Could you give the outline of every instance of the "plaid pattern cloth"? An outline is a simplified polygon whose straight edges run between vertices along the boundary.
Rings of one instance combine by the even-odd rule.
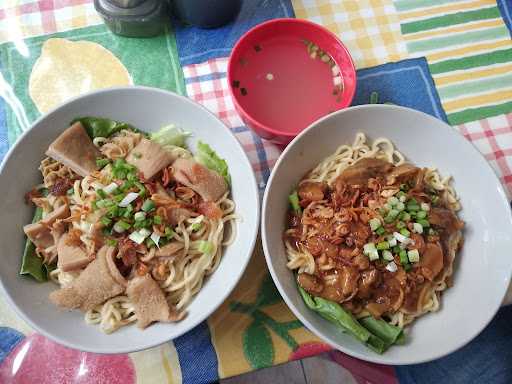
[[[228,58],[212,59],[200,64],[194,64],[183,67],[186,89],[188,97],[203,105],[215,114],[230,128],[244,148],[255,171],[261,192],[263,191],[271,169],[277,160],[281,151],[278,146],[263,140],[245,126],[236,111],[229,92],[226,74]]]
[[[96,13],[92,0],[1,0],[5,3],[0,10],[0,44],[8,41],[19,42],[22,47],[24,38],[69,30],[102,23],[101,17]]]
[[[467,123],[455,126],[467,139],[471,141],[490,163],[502,181],[508,194],[509,199],[512,198],[512,114],[507,114]]]
[[[334,0],[291,0],[297,17],[311,20],[326,27],[339,36],[350,51],[357,68],[371,67],[380,64],[396,61],[407,58],[407,50],[400,31],[400,23],[393,4],[391,0],[352,0],[346,1]]]

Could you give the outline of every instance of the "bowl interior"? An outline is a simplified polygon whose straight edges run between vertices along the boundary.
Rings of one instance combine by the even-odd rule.
[[[259,25],[242,37],[235,47],[230,59],[229,72],[229,81],[235,101],[244,117],[249,121],[249,125],[255,125],[269,131],[292,137],[319,118],[339,109],[346,107],[351,103],[355,90],[355,70],[348,51],[335,35],[319,25],[302,20],[290,19],[278,19]],[[342,74],[334,76],[331,67],[335,61]],[[343,90],[334,84],[334,77],[343,78]],[[317,45],[319,49],[325,51],[325,56],[318,50],[310,57],[313,43]],[[334,62],[322,61],[322,55],[326,61],[331,57]],[[307,42],[311,42],[308,52]]]
[[[268,265],[275,282],[286,302],[297,316],[314,332],[335,347],[353,356],[370,361],[387,364],[414,364],[438,358],[459,348],[476,336],[489,322],[499,307],[508,286],[512,269],[512,260],[509,256],[510,233],[512,225],[509,205],[502,187],[492,169],[475,148],[453,129],[444,123],[423,113],[400,107],[375,105],[350,108],[327,117],[316,123],[295,139],[287,148],[276,165],[269,181],[264,199],[262,226],[262,238]],[[382,355],[374,353],[348,335],[307,308],[299,295],[293,275],[286,267],[286,255],[282,240],[286,212],[288,205],[287,196],[304,174],[333,152],[341,144],[352,143],[357,132],[365,132],[370,140],[380,137],[388,137],[408,159],[418,166],[438,168],[442,175],[452,175],[463,209],[460,214],[466,225],[464,232],[464,245],[455,262],[454,285],[443,293],[440,312],[428,314],[416,321],[410,328],[410,334],[407,345],[394,347]]]
[[[87,351],[113,353],[129,352],[154,346],[179,336],[201,322],[217,308],[227,296],[241,276],[251,255],[257,232],[259,217],[259,203],[258,192],[252,168],[238,141],[221,122],[204,108],[185,98],[168,92],[143,87],[128,87],[101,91],[78,98],[60,107],[36,122],[32,129],[20,138],[4,162],[0,172],[1,222],[0,247],[3,266],[0,270],[0,279],[5,291],[20,315],[40,332],[67,346]],[[74,117],[88,115],[101,116],[128,122],[142,130],[150,132],[172,123],[194,134],[187,142],[194,153],[197,140],[205,141],[222,157],[226,159],[232,179],[232,196],[236,204],[237,213],[244,219],[237,224],[238,234],[234,243],[224,250],[223,258],[218,268],[206,281],[202,289],[188,308],[188,316],[179,323],[157,323],[142,331],[134,326],[125,327],[110,335],[103,334],[98,327],[85,324],[82,313],[78,311],[67,312],[59,310],[48,301],[48,294],[57,287],[52,283],[39,284],[18,274],[24,242],[23,225],[31,221],[33,209],[24,203],[23,195],[42,180],[37,168],[48,146],[69,124]]]

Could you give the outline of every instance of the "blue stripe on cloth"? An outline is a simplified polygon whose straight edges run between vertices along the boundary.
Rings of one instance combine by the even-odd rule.
[[[503,19],[505,22],[512,36],[512,1],[510,0],[497,0],[497,3],[501,14]]]
[[[425,58],[419,58],[409,59],[394,63],[385,64],[375,67],[363,69],[357,71],[357,89],[352,105],[369,104],[370,96],[375,91],[379,96],[379,103],[388,102],[399,105],[408,107],[425,112],[447,122],[446,115],[442,106]]]
[[[189,77],[185,79],[185,83],[188,84],[205,81],[221,79],[226,77],[227,76],[226,72],[216,72],[208,74],[192,77]]]
[[[186,26],[177,21],[173,22],[173,27],[175,34],[180,61],[182,65],[186,65],[203,62],[209,59],[229,56],[232,48],[237,40],[247,31],[254,26],[270,19],[286,17],[294,17],[294,12],[290,0],[248,0],[242,2],[242,7],[240,13],[234,21],[221,28],[209,29],[202,29],[194,27]]]
[[[9,147],[8,136],[8,132],[7,130],[5,102],[3,98],[0,97],[0,164],[7,152]]]
[[[487,328],[469,344],[457,351],[445,357],[429,363],[407,366],[395,367],[400,384],[428,384],[432,383],[441,384],[478,384],[482,383],[499,384],[512,384],[512,349],[510,341],[512,340],[512,305],[501,308],[495,318]]]
[[[236,134],[237,133],[247,132],[250,129],[245,126],[241,126],[237,127],[231,128],[231,131]]]
[[[16,346],[20,342],[26,337],[23,334],[16,330],[8,327],[0,327],[0,364],[7,356]]]
[[[270,175],[270,171],[264,146],[262,139],[257,135],[251,131],[251,133],[255,146],[259,162],[262,166],[260,168],[261,175],[264,183],[266,184]]]
[[[198,384],[214,382],[218,380],[218,363],[217,356],[211,341],[209,329],[207,323],[205,321],[184,335],[174,340],[174,344],[177,351],[180,363],[183,384]]]

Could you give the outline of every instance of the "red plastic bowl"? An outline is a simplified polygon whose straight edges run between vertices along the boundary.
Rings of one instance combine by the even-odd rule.
[[[335,35],[323,27],[305,20],[285,18],[268,21],[256,26],[241,37],[235,46],[229,59],[227,76],[230,90],[236,109],[245,123],[261,137],[279,144],[287,144],[300,132],[319,118],[350,105],[356,89],[356,74],[353,62],[347,49]],[[312,54],[312,43],[326,54],[325,61],[320,58],[325,55]],[[339,76],[333,68],[334,62],[339,70]],[[341,80],[343,89],[339,84]]]

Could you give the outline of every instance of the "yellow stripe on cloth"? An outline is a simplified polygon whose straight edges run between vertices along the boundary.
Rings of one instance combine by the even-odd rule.
[[[478,95],[446,102],[443,103],[443,107],[447,113],[451,113],[458,110],[466,109],[474,107],[479,106],[487,105],[495,103],[503,103],[509,100],[512,100],[512,90],[508,90],[504,91],[498,92],[493,92],[488,94]]]
[[[508,73],[512,73],[512,64],[508,64],[498,67],[488,68],[481,70],[463,71],[459,73],[445,75],[443,76],[434,76],[434,80],[437,87],[438,87],[455,83],[473,80],[480,78],[491,77]]]
[[[492,50],[497,49],[504,47],[510,48],[511,44],[510,39],[492,42],[488,42],[466,46],[459,48],[451,49],[426,55],[429,63],[434,63],[441,60],[455,58],[464,56],[475,55],[481,52],[488,52]]]
[[[500,19],[493,19],[491,20],[487,20],[470,23],[437,29],[428,31],[409,34],[404,35],[404,39],[409,42],[410,41],[422,40],[428,38],[440,36],[446,36],[454,33],[465,32],[481,29],[488,28],[492,28],[499,27],[503,25],[503,21]]]
[[[427,8],[422,9],[417,11],[405,12],[400,13],[400,18],[403,22],[407,22],[424,18],[429,18],[437,16],[442,16],[448,13],[470,10],[491,6],[496,6],[496,0],[478,0],[477,1],[467,2],[455,2],[451,4],[443,6],[437,6],[433,0],[432,2],[432,6]]]
[[[132,353],[129,355],[134,363],[137,377],[136,383],[140,384],[147,383],[172,384],[182,384],[182,379],[181,370],[177,352],[175,346],[171,341],[160,346],[143,351]]]

